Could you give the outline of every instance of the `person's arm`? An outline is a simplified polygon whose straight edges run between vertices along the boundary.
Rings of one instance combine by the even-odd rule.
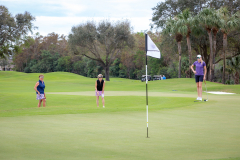
[[[99,92],[97,90],[97,80],[95,83],[95,90],[97,93],[98,96]]]
[[[44,95],[44,96],[46,100],[45,92]]]
[[[192,70],[195,75],[196,73],[197,72],[193,69],[194,65],[191,66],[191,70]]]
[[[95,83],[95,91],[97,91],[97,80]]]
[[[105,83],[105,82],[104,80],[102,91],[102,93],[104,93]]]
[[[40,96],[40,93],[37,89],[37,88],[39,84],[39,83],[38,81],[35,85],[34,89]]]
[[[206,80],[207,69],[205,65],[204,68],[204,80]]]

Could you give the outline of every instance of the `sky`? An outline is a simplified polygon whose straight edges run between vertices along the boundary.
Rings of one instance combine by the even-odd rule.
[[[49,33],[56,32],[54,33],[63,34],[67,36],[71,31],[72,26],[75,26],[90,20],[91,21],[93,20],[97,22],[104,20],[116,21],[129,19],[133,28],[133,32],[138,32],[148,30],[150,29],[150,25],[153,12],[152,8],[156,6],[160,2],[165,0],[0,0],[0,5],[3,5],[8,8],[10,13],[14,15],[18,13],[23,13],[26,11],[30,12],[32,15],[36,17],[36,21],[33,24],[39,28],[33,32],[39,32],[40,34],[45,36]]]

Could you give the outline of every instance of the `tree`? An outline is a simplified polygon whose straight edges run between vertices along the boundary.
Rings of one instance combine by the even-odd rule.
[[[189,8],[189,11],[193,13],[193,15],[195,15],[204,7],[202,6],[207,6],[207,1],[210,1],[208,0],[165,0],[167,1],[158,3],[156,7],[152,8],[153,12],[154,11],[152,19],[153,22],[156,27],[164,28],[166,24],[168,18],[170,17],[172,18],[176,16],[182,12],[187,8]]]
[[[2,5],[0,5],[0,57],[5,57],[5,55],[11,55],[13,50],[17,50],[18,48],[17,46],[19,41],[23,39],[28,33],[30,30],[32,33],[32,29],[34,29],[37,27],[34,27],[32,22],[35,20],[35,16],[34,18],[29,12],[25,12],[24,14],[18,14],[14,16],[11,15],[6,7]]]
[[[27,36],[22,40],[22,44],[19,47],[18,52],[15,52],[14,56],[14,60],[15,66],[17,71],[24,71],[26,67],[30,68],[29,64],[31,60],[41,61],[42,57],[42,52],[44,51],[48,51],[50,55],[50,56],[55,57],[53,56],[57,53],[61,55],[59,56],[63,56],[68,53],[67,42],[67,41],[64,35],[60,35],[53,33],[51,33],[44,37],[36,33],[33,37],[31,36]],[[29,68],[25,70],[29,71]]]
[[[209,45],[210,51],[210,60],[209,58],[210,66],[210,74],[209,72],[210,78],[209,76],[210,81],[213,81],[214,77],[213,76],[213,58],[213,44],[212,33],[212,29],[218,27],[220,23],[220,19],[218,15],[214,9],[210,8],[204,8],[198,15],[196,18],[196,19],[201,26],[204,27],[208,34],[209,41],[210,47]]]
[[[10,64],[8,60],[8,57],[4,57],[6,58],[0,58],[0,67],[4,68],[4,70],[6,70],[6,66],[9,66]]]
[[[130,51],[130,53],[128,48],[125,48],[122,53],[121,56],[121,61],[124,66],[126,66],[127,76],[129,79],[131,78],[130,73],[131,70],[134,69],[134,56],[133,52]]]
[[[166,0],[162,2],[159,2],[156,6],[152,8],[153,12],[152,22],[153,21],[152,27],[156,26],[158,28],[164,28],[167,20],[170,16],[172,18],[176,16],[182,12],[187,8],[189,8],[190,11],[193,15],[194,16],[198,14],[202,9],[207,8],[218,9],[222,7],[223,6],[229,6],[230,10],[231,8],[231,13],[234,13],[240,9],[240,1],[238,0]]]
[[[163,30],[163,34],[172,34],[174,35],[178,45],[179,61],[178,76],[178,78],[181,78],[181,44],[183,36],[179,31],[178,29],[177,20],[174,20],[170,18],[170,20],[169,18],[166,24],[166,28]]]
[[[214,82],[212,81],[214,81],[215,73],[215,58],[217,54],[217,34],[220,29],[220,23],[215,23],[212,29],[213,35],[213,49],[212,64],[212,68],[210,68],[212,76],[211,77],[210,81]]]
[[[58,62],[60,58],[58,53],[54,54],[52,54],[48,51],[42,50],[42,54],[41,55],[40,60],[31,60],[28,65],[28,66],[25,67],[24,71],[26,72],[43,73],[53,72],[57,70],[56,67],[57,69]]]
[[[226,58],[227,40],[227,38],[228,34],[240,25],[240,13],[238,12],[232,15],[226,7],[221,7],[218,12],[220,17],[221,17],[221,25],[220,23],[222,34],[223,32],[223,70],[222,83],[225,84],[225,78]]]
[[[234,84],[239,84],[239,80],[240,76],[239,78],[240,70],[240,56],[238,56],[229,60],[227,60],[227,69],[231,70],[232,72],[233,70],[234,76]]]
[[[133,48],[135,44],[134,36],[131,33],[131,29],[130,22],[126,20],[127,21],[119,21],[115,23],[105,20],[107,21],[101,21],[98,25],[93,21],[89,21],[80,25],[72,27],[71,34],[69,34],[69,43],[74,53],[83,55],[93,60],[97,61],[104,67],[105,71],[105,77],[108,82],[109,80],[109,68],[115,60],[117,55],[121,53],[122,49],[126,47]]]
[[[187,40],[188,51],[189,59],[189,78],[191,78],[191,68],[190,68],[192,64],[191,60],[192,58],[191,43],[190,36],[194,20],[189,10],[190,9],[185,9],[181,14],[177,15],[177,20],[176,25],[178,26],[177,29],[178,27],[178,32],[185,36],[186,36]]]

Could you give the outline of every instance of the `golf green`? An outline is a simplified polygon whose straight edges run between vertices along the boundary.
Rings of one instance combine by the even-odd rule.
[[[45,160],[99,159],[165,159],[179,159],[188,160],[201,159],[211,160],[215,159],[222,160],[236,160],[240,158],[240,85],[235,85],[229,86],[215,83],[207,82],[208,91],[221,91],[237,93],[233,95],[208,95],[209,102],[194,102],[196,96],[196,86],[193,79],[171,79],[163,81],[153,81],[149,82],[149,138],[146,138],[146,112],[145,83],[138,80],[134,80],[115,78],[111,78],[111,82],[106,82],[106,91],[105,96],[106,104],[106,108],[96,107],[96,100],[94,96],[94,83],[96,79],[87,78],[70,73],[60,72],[44,74],[45,78],[47,102],[47,107],[38,108],[36,97],[33,87],[38,79],[38,74],[30,74],[15,72],[0,72],[0,159],[7,160],[17,159],[18,160]],[[203,98],[207,98],[206,93],[203,93]]]

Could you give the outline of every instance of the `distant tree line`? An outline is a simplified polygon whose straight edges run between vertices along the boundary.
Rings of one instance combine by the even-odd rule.
[[[211,81],[220,82],[226,84],[239,84],[240,60],[240,39],[239,0],[235,1],[195,0],[191,1],[185,0],[179,0],[175,1],[169,0],[157,4],[153,9],[152,28],[156,28],[162,30],[159,32],[148,31],[147,33],[160,49],[162,55],[162,59],[148,58],[148,71],[150,75],[164,75],[168,78],[188,78],[193,77],[189,67],[196,59],[196,54],[201,54],[207,65],[208,72],[207,79]],[[8,48],[9,52],[2,52],[2,56],[14,53],[13,59],[16,71],[31,73],[43,73],[59,71],[70,72],[93,78],[102,73],[108,81],[112,77],[117,77],[135,79],[140,79],[145,73],[145,45],[144,32],[133,33],[131,24],[128,20],[124,20],[115,22],[107,20],[104,20],[98,23],[90,21],[72,27],[70,34],[67,36],[51,33],[46,36],[42,36],[38,33],[31,36],[27,36],[27,32],[35,28],[31,23],[36,19],[27,12],[24,14],[27,18],[25,25],[25,30],[13,39]],[[0,46],[3,51],[7,43]],[[2,6],[7,14],[8,12],[7,8]],[[5,28],[4,32],[9,32]]]
[[[14,62],[16,71],[24,72],[29,73],[43,73],[60,71],[76,73],[84,76],[89,77],[95,78],[99,73],[103,73],[105,76],[105,66],[100,62],[89,57],[79,53],[75,53],[69,44],[65,36],[52,33],[47,36],[42,36],[37,33],[37,34],[33,36],[29,36],[24,39],[23,43],[20,47],[19,52],[16,52],[14,56]],[[144,33],[130,34],[134,40],[135,47],[129,49],[129,46],[125,46],[116,56],[111,64],[109,68],[109,75],[112,77],[117,77],[135,79],[140,79],[145,73],[145,51]],[[176,78],[178,69],[176,63],[170,63],[170,57],[162,55],[164,58],[160,59],[156,59],[149,57],[149,71],[150,75],[164,74],[169,78]],[[156,34],[149,32],[152,38],[156,43],[156,44],[160,44],[160,34]],[[182,69],[187,69],[187,59],[185,57],[184,61]]]

